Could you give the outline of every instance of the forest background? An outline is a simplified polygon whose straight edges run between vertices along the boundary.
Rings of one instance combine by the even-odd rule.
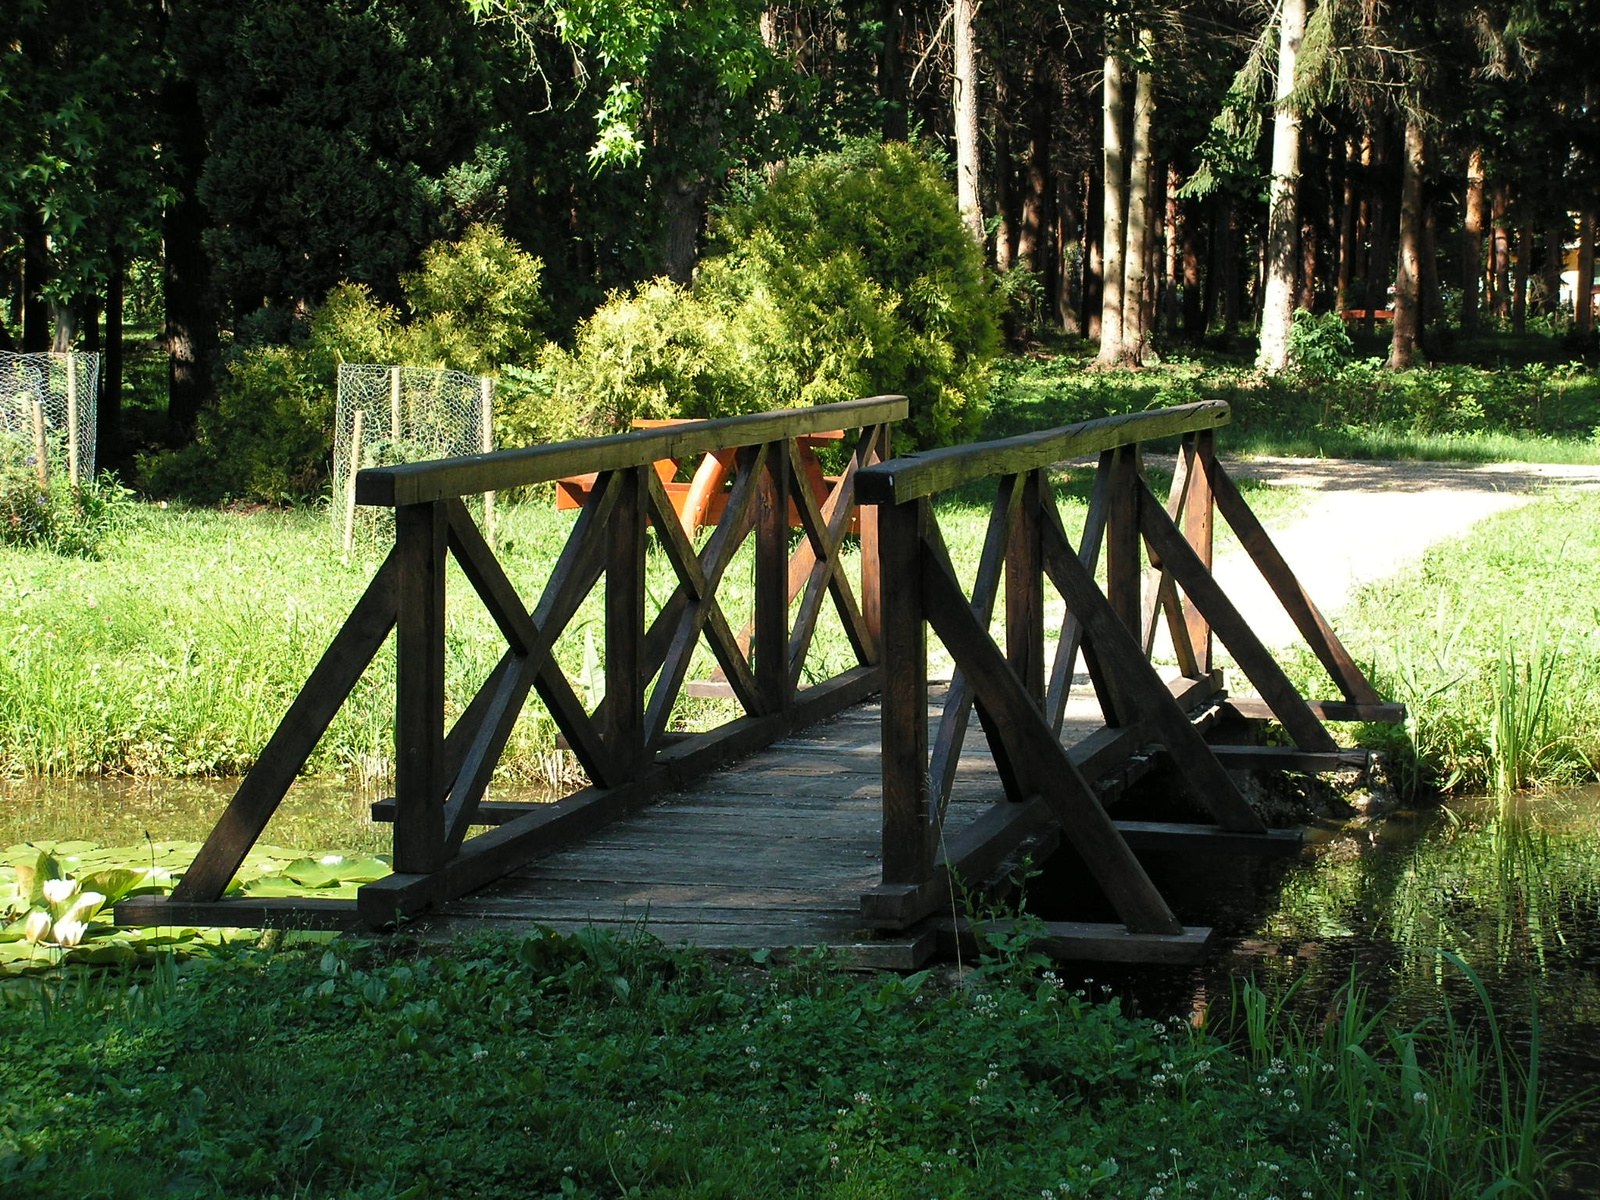
[[[620,346],[656,373],[610,383],[686,415],[910,388],[857,284],[816,278],[839,251],[824,238],[793,254],[801,218],[826,228],[843,171],[876,155],[879,186],[853,203],[879,215],[890,255],[928,254],[906,228],[945,220],[928,180],[953,180],[961,217],[992,270],[977,291],[960,256],[909,277],[935,299],[909,318],[912,338],[936,326],[947,362],[913,360],[947,410],[920,420],[917,440],[948,440],[977,430],[996,316],[1014,345],[1056,331],[1094,338],[1103,365],[1151,363],[1160,348],[1258,335],[1257,364],[1270,374],[1290,366],[1291,313],[1362,313],[1353,330],[1386,337],[1390,367],[1447,355],[1484,327],[1557,333],[1556,360],[1592,354],[1597,63],[1593,5],[1567,0],[1472,5],[1321,2],[926,5],[909,0],[764,6],[747,0],[468,0],[21,2],[0,23],[0,349],[101,351],[100,462],[140,467],[144,488],[209,500],[236,493],[273,501],[314,494],[323,478],[331,359],[369,353],[501,375],[503,444],[627,421],[642,401],[552,410],[551,392],[603,389]],[[736,387],[709,377],[705,360],[728,356],[718,316],[748,308],[753,289],[813,288],[806,304],[835,303],[828,338],[856,354],[840,368],[825,350]],[[773,181],[818,156],[836,163],[806,198],[758,212]],[[284,449],[270,463],[229,461],[228,444],[250,440]],[[767,230],[764,274],[708,269],[744,258]],[[920,145],[894,167],[868,142]],[[894,359],[902,379],[874,379],[874,359]]]

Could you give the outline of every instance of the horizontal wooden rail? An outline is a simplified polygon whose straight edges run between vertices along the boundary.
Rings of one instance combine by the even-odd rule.
[[[359,504],[387,507],[429,502],[552,481],[568,476],[642,466],[663,459],[690,456],[896,421],[906,417],[908,401],[901,396],[883,396],[805,408],[736,416],[458,458],[367,469],[357,475],[356,497]]]
[[[987,478],[1020,474],[1075,458],[1098,454],[1120,447],[1217,428],[1231,420],[1229,404],[1222,401],[1204,401],[1172,408],[1100,418],[1063,427],[986,442],[947,447],[900,458],[863,471],[858,488],[863,504],[898,504]]]

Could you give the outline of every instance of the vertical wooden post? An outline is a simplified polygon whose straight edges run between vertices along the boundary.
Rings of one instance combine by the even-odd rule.
[[[445,561],[447,526],[443,502],[398,506],[395,510],[397,574],[397,687],[394,869],[396,873],[428,873],[441,866],[445,852],[443,754],[445,647]]]
[[[1183,520],[1185,537],[1209,572],[1213,564],[1214,511],[1213,494],[1209,473],[1215,450],[1214,430],[1203,430],[1186,437],[1181,453],[1191,457],[1188,472],[1189,493],[1186,500]],[[1213,670],[1213,638],[1209,623],[1191,602],[1186,601],[1184,608],[1190,641],[1194,650],[1198,673],[1205,675]]]
[[[35,452],[38,482],[41,489],[47,488],[49,471],[45,416],[43,403],[40,397],[36,394],[31,398],[30,411]]]
[[[649,464],[624,470],[622,492],[608,524],[605,594],[605,701],[611,757],[622,770],[622,779],[631,779],[642,765],[646,749],[644,742],[644,681],[642,676],[645,576],[645,518],[646,487],[643,472],[654,470]]]
[[[769,444],[766,465],[757,485],[755,528],[756,542],[754,592],[754,675],[767,712],[781,712],[789,707],[788,662],[788,552],[790,476],[788,446],[783,442]]]
[[[356,506],[356,477],[360,469],[363,456],[364,428],[365,415],[363,408],[354,410],[352,436],[346,469],[345,492],[344,502],[345,510],[343,548],[347,557],[354,551],[354,522]]]
[[[402,424],[401,367],[395,366],[390,368],[391,437],[391,441],[397,445],[401,440]]]
[[[1111,473],[1108,501],[1106,545],[1107,596],[1113,609],[1135,639],[1140,636],[1142,564],[1137,504],[1138,500],[1136,446],[1128,445],[1116,448],[1110,467]]]
[[[68,475],[71,486],[76,489],[80,482],[77,378],[76,371],[76,354],[69,353],[64,356],[66,365],[66,426]]]
[[[928,719],[927,640],[921,584],[922,535],[930,516],[927,499],[921,498],[901,504],[879,506],[879,576],[893,582],[883,592],[881,653],[883,657],[884,679],[881,704],[882,840],[883,883],[918,885],[929,877],[934,863],[934,839],[928,770]]]
[[[481,429],[480,448],[486,455],[494,450],[493,404],[493,380],[483,375],[480,379],[480,421]],[[486,539],[492,548],[496,545],[495,491],[484,492],[484,531]]]
[[[1022,482],[1023,496],[1006,550],[1005,571],[1005,590],[1006,656],[1028,695],[1042,711],[1045,693],[1043,582],[1042,552],[1040,544],[1041,488],[1050,486],[1042,471],[1030,471]]]
[[[882,612],[882,579],[880,573],[879,507],[875,505],[859,505],[857,511],[859,525],[861,577],[860,604],[864,623],[882,662],[883,617]],[[887,423],[876,428],[863,465],[889,460],[890,427]]]

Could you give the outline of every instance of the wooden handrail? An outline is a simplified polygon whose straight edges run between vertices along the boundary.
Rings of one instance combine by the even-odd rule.
[[[1231,421],[1231,410],[1227,402],[1212,400],[1147,412],[1117,415],[993,441],[952,446],[899,458],[862,471],[858,487],[862,503],[883,504],[900,503],[994,476],[1013,475],[1123,446],[1215,428]]]
[[[385,508],[429,502],[551,481],[586,472],[604,472],[649,464],[656,461],[778,441],[836,430],[861,428],[905,419],[909,403],[903,396],[882,396],[805,408],[744,415],[455,458],[361,470],[356,479],[357,503]]]

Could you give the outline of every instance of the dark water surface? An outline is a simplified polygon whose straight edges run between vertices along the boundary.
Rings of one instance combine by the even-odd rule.
[[[1476,797],[1310,832],[1311,847],[1296,861],[1272,863],[1204,856],[1151,862],[1150,867],[1185,924],[1214,926],[1216,950],[1206,964],[1189,970],[1150,967],[1089,969],[1083,973],[1152,1016],[1225,1008],[1235,978],[1250,977],[1273,995],[1295,986],[1289,1008],[1310,1023],[1322,1019],[1354,972],[1375,1006],[1387,1004],[1396,1023],[1409,1026],[1440,1015],[1447,1002],[1458,1021],[1481,1023],[1483,1008],[1468,980],[1437,951],[1456,953],[1482,978],[1502,1027],[1525,1061],[1531,1017],[1536,1010],[1540,1034],[1540,1072],[1551,1100],[1566,1100],[1600,1084],[1600,785],[1558,793],[1503,799]],[[1592,1097],[1570,1122],[1580,1158],[1600,1162],[1600,1098]],[[1600,1170],[1579,1170],[1557,1190],[1561,1196],[1600,1196]]]

